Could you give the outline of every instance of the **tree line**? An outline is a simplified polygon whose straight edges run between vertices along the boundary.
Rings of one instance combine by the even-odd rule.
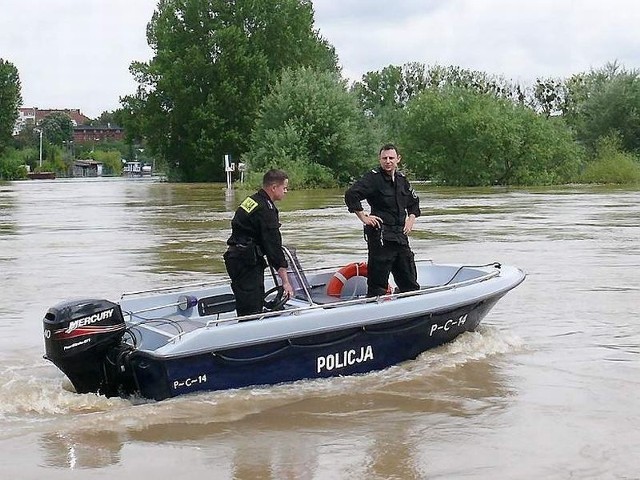
[[[149,62],[132,62],[130,69],[138,85],[136,93],[121,98],[122,108],[110,113],[125,128],[129,145],[143,145],[146,153],[154,156],[174,181],[224,181],[223,155],[248,165],[250,181],[255,181],[268,167],[286,168],[293,186],[304,188],[345,185],[375,164],[378,146],[386,142],[397,143],[405,160],[404,169],[414,178],[450,185],[532,185],[578,182],[640,182],[640,73],[615,62],[564,79],[540,78],[531,85],[523,85],[498,76],[454,66],[428,65],[414,62],[369,72],[351,86],[342,76],[335,49],[316,31],[311,0],[193,0],[160,0],[147,28],[147,38],[154,55]],[[21,104],[18,72],[8,61],[0,61],[0,159],[4,157],[14,141],[7,129]]]

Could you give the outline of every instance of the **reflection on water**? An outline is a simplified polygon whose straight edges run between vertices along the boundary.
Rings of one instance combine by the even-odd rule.
[[[415,361],[369,375],[187,396],[160,402],[114,399],[72,393],[64,376],[42,358],[41,318],[48,307],[66,298],[89,297],[118,299],[121,292],[220,278],[224,273],[222,258],[234,209],[251,192],[227,191],[219,184],[176,185],[154,181],[98,180],[0,183],[0,319],[0,470],[5,478],[66,478],[76,470],[128,478],[174,478],[187,472],[195,478],[454,478],[634,478],[640,468],[637,456],[639,421],[638,378],[640,279],[640,191],[599,187],[528,189],[459,189],[418,186],[423,210],[411,240],[416,256],[441,262],[481,264],[498,261],[523,267],[529,279],[500,302],[475,334],[466,334],[450,345],[426,353]],[[361,225],[345,208],[341,190],[293,191],[279,204],[284,242],[296,247],[304,267],[342,264],[367,258]]]
[[[40,445],[43,452],[43,466],[75,469],[98,468],[117,464],[120,460],[120,453],[122,442],[117,433],[101,430],[95,431],[76,431],[65,433],[47,433],[41,436]]]
[[[15,234],[15,222],[14,224],[12,213],[15,208],[15,195],[13,191],[0,183],[0,235],[5,236],[3,235]]]

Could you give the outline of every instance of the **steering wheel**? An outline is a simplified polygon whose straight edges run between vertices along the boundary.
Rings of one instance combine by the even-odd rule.
[[[282,310],[288,298],[282,285],[277,285],[265,292],[263,299],[264,308],[268,311],[273,311]]]

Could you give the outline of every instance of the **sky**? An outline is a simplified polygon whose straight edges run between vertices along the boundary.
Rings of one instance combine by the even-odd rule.
[[[616,61],[628,69],[640,69],[640,3],[636,0],[394,0],[314,0],[315,26],[326,40],[335,47],[345,77],[352,81],[360,80],[365,73],[411,62],[445,66],[453,65],[472,70],[477,70],[527,84],[538,78],[561,78],[603,67],[606,63]],[[91,118],[119,107],[119,97],[134,93],[137,85],[128,70],[132,61],[149,61],[153,54],[146,41],[146,27],[157,4],[157,0],[0,0],[0,57],[16,66],[21,80],[23,106],[44,109],[77,108]]]

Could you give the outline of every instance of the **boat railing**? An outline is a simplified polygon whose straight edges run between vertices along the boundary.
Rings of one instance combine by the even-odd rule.
[[[183,284],[135,291],[125,292],[121,294],[120,300],[130,297],[141,295],[164,293],[169,293],[175,291],[181,291],[186,289],[190,289],[221,286],[229,284],[230,279],[226,276],[219,279],[188,284]],[[343,267],[343,264],[308,268],[302,268],[299,263],[293,262],[293,273],[304,279],[305,273],[318,273],[336,271]],[[304,292],[305,296],[310,297],[309,285],[302,282],[300,287]],[[433,263],[432,259],[416,259],[416,263],[425,263],[423,262]]]
[[[381,303],[398,299],[419,296],[444,291],[450,290],[486,281],[499,275],[501,271],[497,268],[480,276],[454,283],[424,287],[418,290],[372,297],[366,297],[354,299],[340,300],[329,303],[311,303],[310,305],[288,308],[282,310],[229,318],[210,320],[205,323],[205,328],[217,326],[221,324],[249,321],[250,320],[261,320],[266,318],[290,315],[296,315],[307,312],[316,310],[336,308],[371,303]]]
[[[480,276],[454,283],[450,282],[457,276],[461,269],[456,270],[453,277],[445,284],[424,287],[418,290],[372,297],[367,297],[352,299],[338,300],[330,303],[312,303],[301,306],[291,306],[282,310],[274,311],[242,316],[230,316],[222,319],[218,313],[216,319],[208,320],[201,328],[210,328],[231,323],[235,323],[256,320],[262,320],[267,318],[297,315],[312,311],[373,303],[383,303],[398,299],[425,295],[454,289],[483,282],[500,275],[500,265],[496,263],[479,266],[464,266],[460,268],[474,268],[495,266],[495,269]],[[155,310],[174,306],[181,308],[186,300],[180,299],[169,304],[132,311],[123,312],[132,319],[139,314]],[[167,343],[171,343],[180,339],[188,332],[181,329],[177,334],[167,339]],[[154,319],[142,319],[142,323]]]
[[[308,284],[304,289],[308,296],[307,300],[293,299],[309,304],[302,306],[296,306],[287,309],[242,316],[230,316],[222,319],[218,313],[216,319],[209,320],[205,323],[205,327],[215,326],[221,323],[254,320],[291,314],[297,314],[312,310],[325,309],[370,303],[379,303],[391,300],[444,291],[482,282],[492,278],[500,274],[499,264],[496,263],[478,266],[463,266],[457,269],[453,276],[445,283],[438,285],[424,287],[418,290],[384,295],[375,297],[364,297],[352,299],[337,299],[329,303],[319,303],[313,300],[310,294]],[[189,305],[185,305],[189,298],[180,297],[175,301],[165,304],[123,312],[132,318],[143,313],[174,307],[184,310]],[[454,283],[451,281],[465,268],[485,268],[493,265],[495,269],[483,275]],[[202,286],[202,282],[189,287]],[[130,292],[131,296],[143,292]],[[320,268],[315,270],[321,271],[327,268]],[[148,293],[160,290],[144,291]]]
[[[345,266],[344,264],[338,264],[334,265],[326,265],[317,267],[305,268],[300,270],[305,274],[314,273],[314,274],[319,273],[337,271]],[[415,259],[416,264],[424,263],[428,263],[433,264],[433,259]],[[469,266],[469,268],[478,268],[473,266]],[[487,264],[482,266],[488,266]]]
[[[158,287],[151,289],[127,292],[122,293],[120,299],[122,300],[126,297],[141,295],[145,294],[166,293],[188,289],[221,286],[229,283],[228,277],[223,279],[215,280],[203,282],[199,282],[190,284],[185,284],[163,287]]]

